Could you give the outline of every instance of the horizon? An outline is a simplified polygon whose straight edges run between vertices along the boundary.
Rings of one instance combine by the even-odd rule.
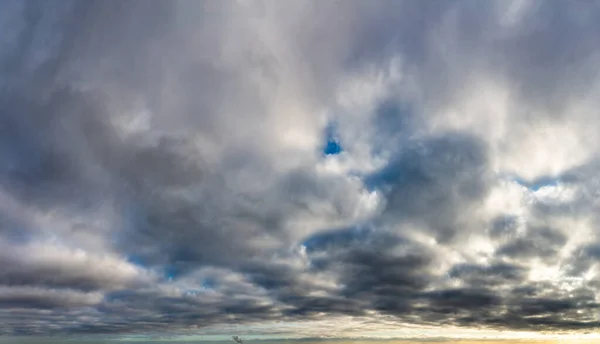
[[[589,344],[596,343],[598,339],[511,339],[458,339],[436,338],[425,339],[421,338],[407,339],[370,339],[356,340],[334,339],[319,339],[305,340],[301,339],[283,340],[249,340],[248,343],[267,343],[276,342],[295,343],[302,344],[306,343],[321,344],[333,343],[354,344],[368,344],[375,343],[398,344],[439,343],[466,344],[502,344],[506,343],[529,344],[557,344],[561,343],[574,344]],[[20,337],[10,340],[0,340],[0,343],[13,344],[39,343],[44,344],[56,344],[73,342],[89,344],[120,343],[127,344],[132,343],[156,344],[169,343],[190,344],[194,343],[219,344],[232,342],[224,339],[220,340],[141,340],[84,340],[75,341],[75,339],[55,339],[41,338],[31,339]]]

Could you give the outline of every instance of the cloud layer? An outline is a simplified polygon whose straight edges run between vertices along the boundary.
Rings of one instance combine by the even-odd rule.
[[[261,323],[319,324],[309,336],[360,335],[414,326],[552,332],[588,332],[600,326],[598,182],[598,76],[600,5],[587,2],[523,1],[207,1],[198,2],[4,1],[0,15],[0,334],[157,334],[225,332],[233,324],[249,325],[256,334],[298,334],[294,326],[261,328]]]

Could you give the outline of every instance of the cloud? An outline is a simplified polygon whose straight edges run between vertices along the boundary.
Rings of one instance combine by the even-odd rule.
[[[583,332],[598,327],[598,202],[597,101],[598,6],[538,1],[397,1],[291,2],[263,1],[147,2],[132,0],[116,4],[99,1],[4,2],[0,7],[0,283],[0,333],[8,335],[118,335],[229,334],[232,322],[257,335],[307,336],[415,336],[408,328],[428,329],[439,325],[449,332],[471,331]],[[398,335],[396,323],[408,329]]]

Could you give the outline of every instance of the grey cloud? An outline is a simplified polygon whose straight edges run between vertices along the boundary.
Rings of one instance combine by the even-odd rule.
[[[547,259],[553,258],[566,242],[566,238],[564,234],[552,228],[528,228],[524,236],[509,242],[500,247],[498,254],[509,256],[515,258],[531,256],[536,256],[543,257]]]
[[[505,239],[514,237],[519,234],[516,231],[518,224],[518,219],[513,216],[502,216],[493,220],[489,229],[489,236],[496,239],[501,238]]]
[[[525,270],[520,266],[501,263],[488,266],[469,264],[462,264],[454,266],[449,272],[450,277],[455,278],[473,286],[481,286],[500,285],[508,283],[519,283],[525,280]]]
[[[600,8],[595,4],[586,8],[587,15],[582,15],[581,9],[584,3],[576,3],[571,6],[564,4],[541,3],[534,3],[524,15],[526,20],[519,21],[512,37],[501,41],[497,47],[498,55],[496,61],[501,62],[506,69],[509,77],[515,81],[514,85],[519,94],[529,102],[534,101],[558,116],[565,100],[580,96],[590,85],[591,79],[586,76],[588,68],[592,68],[594,54],[598,51],[596,46],[588,43],[598,32],[600,28],[594,19]]]
[[[153,282],[157,279],[151,272],[140,269],[116,257],[106,257],[79,252],[52,250],[42,246],[36,246],[12,248],[3,245],[3,252],[0,256],[0,262],[3,268],[0,274],[0,281],[2,285],[14,287],[19,286],[34,286],[56,288],[65,288],[87,292],[118,289],[129,287],[140,287]],[[17,253],[24,250],[46,250],[46,252],[30,252],[25,258]]]
[[[477,138],[451,133],[445,136],[429,138],[413,143],[405,150],[400,151],[396,160],[371,177],[371,184],[382,189],[388,198],[384,215],[399,221],[406,219],[424,223],[440,242],[452,240],[461,229],[461,218],[465,216],[462,212],[474,202],[483,198],[488,189],[488,164],[486,147]]]
[[[3,286],[0,290],[0,302],[4,308],[28,308],[47,309],[92,306],[98,304],[103,296],[99,293],[87,293],[65,290],[59,290],[45,289],[34,287],[19,288]]]
[[[583,191],[565,204],[524,204],[517,216],[502,205],[487,211],[488,198],[498,187],[496,172],[505,148],[523,143],[517,135],[507,134],[499,142],[468,126],[437,129],[444,107],[455,104],[463,118],[462,97],[488,79],[508,84],[510,98],[525,111],[507,115],[505,130],[525,134],[542,120],[569,121],[560,112],[593,90],[598,6],[590,5],[583,14],[580,3],[540,2],[513,24],[502,23],[503,2],[435,1],[288,3],[257,1],[249,4],[217,1],[187,2],[27,1],[0,5],[17,18],[6,26],[10,42],[0,41],[0,245],[0,308],[0,334],[105,334],[194,332],[208,326],[230,323],[318,320],[339,315],[368,318],[373,312],[414,324],[455,325],[490,329],[577,330],[598,328],[596,296],[600,286],[589,280],[568,290],[557,283],[533,281],[533,258],[556,264],[571,278],[582,277],[598,260],[597,237],[576,244],[569,256],[559,254],[575,237],[559,222],[594,216],[597,164],[593,159],[560,174],[562,181]],[[395,57],[401,58],[403,78],[417,89],[412,93],[398,86],[365,106],[364,121],[340,115],[321,116],[322,110],[336,111],[341,84],[372,68],[378,72]],[[344,154],[323,158],[321,152],[327,120],[338,120]],[[352,159],[362,138],[373,155],[373,172],[345,172],[342,159]],[[478,237],[491,247],[485,257],[475,255],[480,247],[468,241]],[[376,77],[375,85],[364,85],[357,98],[387,84]],[[383,208],[363,209],[381,197]],[[598,119],[587,118],[592,128]]]

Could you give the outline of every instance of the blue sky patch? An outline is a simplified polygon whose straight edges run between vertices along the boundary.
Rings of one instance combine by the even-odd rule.
[[[167,280],[172,280],[176,279],[179,274],[179,272],[177,268],[173,266],[167,266],[164,270],[164,275]]]
[[[326,137],[327,141],[323,150],[323,154],[328,155],[335,155],[340,154],[343,150],[338,138],[336,136],[336,125],[332,123],[327,126],[326,131]]]
[[[561,181],[560,177],[544,176],[535,179],[531,181],[528,181],[516,175],[508,175],[508,179],[522,186],[523,186],[532,191],[537,191],[544,187],[553,186],[557,186]]]
[[[213,279],[209,278],[204,278],[200,286],[204,289],[213,289],[216,287],[216,283]]]
[[[326,146],[324,150],[324,154],[327,155],[335,155],[340,153],[343,151],[341,146],[336,141],[332,140],[328,140]]]
[[[132,264],[143,268],[146,268],[146,264],[144,264],[143,259],[140,257],[136,255],[130,255],[127,257],[127,261]]]

